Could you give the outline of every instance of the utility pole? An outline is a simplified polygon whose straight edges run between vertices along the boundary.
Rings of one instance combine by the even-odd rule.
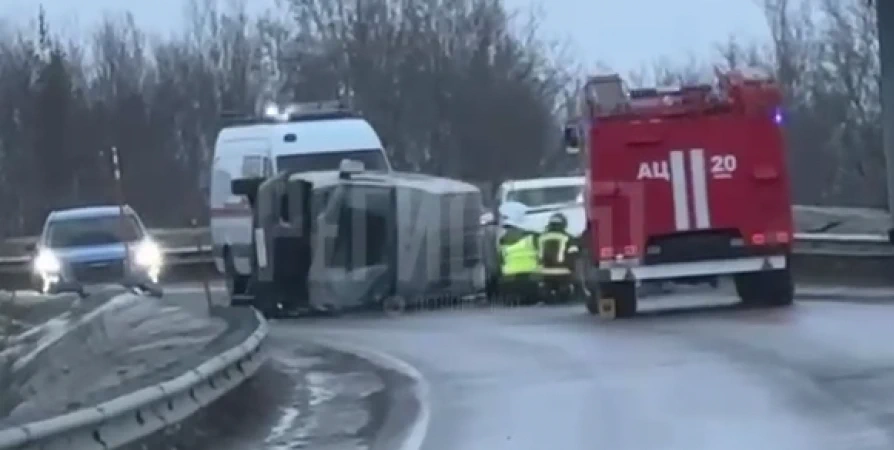
[[[127,271],[131,262],[130,242],[123,238],[127,231],[128,225],[125,208],[125,202],[122,179],[119,158],[118,150],[116,146],[112,146],[111,150],[114,181],[121,225],[122,240],[124,246],[126,270]]]
[[[875,1],[880,50],[881,76],[880,93],[881,91],[883,146],[886,164],[886,177],[888,210],[891,215],[891,225],[894,230],[894,2],[888,0],[884,1]]]

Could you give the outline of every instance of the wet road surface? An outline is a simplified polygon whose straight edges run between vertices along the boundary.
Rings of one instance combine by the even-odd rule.
[[[275,347],[284,350],[306,338],[354,345],[391,354],[413,365],[428,381],[430,420],[423,446],[426,450],[565,449],[693,449],[860,450],[894,448],[894,306],[828,302],[803,302],[788,310],[747,311],[731,309],[691,310],[680,313],[651,313],[629,321],[603,322],[586,314],[582,306],[446,310],[412,313],[397,317],[358,317],[273,323]],[[663,308],[734,302],[722,293],[676,295],[648,302]],[[283,448],[264,444],[276,429],[268,424],[254,448]],[[338,417],[330,420],[349,422],[354,419]],[[289,408],[280,408],[282,420]],[[409,414],[402,425],[411,425]]]

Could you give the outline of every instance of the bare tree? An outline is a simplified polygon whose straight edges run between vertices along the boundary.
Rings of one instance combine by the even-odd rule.
[[[567,78],[563,79],[536,37],[534,20],[519,33],[510,32],[513,17],[500,2],[485,0],[418,0],[398,2],[390,0],[350,1],[291,0],[290,5],[299,27],[308,35],[318,36],[317,59],[329,67],[319,74],[332,82],[329,86],[317,82],[315,95],[347,94],[386,138],[392,158],[403,168],[479,180],[490,180],[512,175],[534,174],[546,150],[553,150],[558,128],[555,116]]]
[[[663,60],[633,74],[634,84],[688,83],[712,74],[714,68],[752,66],[771,70],[776,76],[785,95],[786,129],[794,194],[796,202],[808,204],[843,204],[878,207],[886,204],[884,185],[885,179],[880,126],[878,39],[873,8],[865,2],[857,0],[762,0],[771,37],[769,48],[756,43],[744,43],[732,37],[718,46],[717,59],[702,61],[693,59],[685,63]]]
[[[244,1],[235,0],[222,9],[215,0],[187,0],[188,25],[180,35],[164,39],[141,31],[128,15],[109,16],[94,31],[89,46],[54,34],[46,20],[40,17],[35,31],[0,26],[0,193],[0,234],[34,234],[48,208],[112,201],[108,148],[116,145],[123,156],[126,199],[143,212],[151,226],[183,226],[193,218],[204,219],[212,148],[223,109],[249,112],[268,100],[319,100],[346,95],[382,135],[397,167],[492,183],[505,178],[542,174],[561,153],[559,126],[573,111],[575,91],[583,75],[566,47],[541,39],[539,15],[508,10],[500,0],[280,0],[281,10],[254,19],[245,12]],[[884,161],[880,144],[879,66],[874,11],[860,0],[762,0],[772,38],[769,46],[731,38],[718,44],[716,59],[661,60],[639,72],[637,84],[692,83],[711,75],[715,67],[759,66],[774,70],[787,96],[789,156],[796,199],[802,203],[884,205]]]

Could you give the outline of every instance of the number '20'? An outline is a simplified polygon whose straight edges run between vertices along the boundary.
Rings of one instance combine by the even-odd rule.
[[[710,158],[711,166],[711,172],[716,174],[719,173],[730,173],[736,171],[737,167],[737,158],[733,155],[715,155]]]

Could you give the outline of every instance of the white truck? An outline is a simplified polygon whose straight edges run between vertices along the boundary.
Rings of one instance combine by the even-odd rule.
[[[256,117],[240,117],[225,125],[217,135],[211,169],[210,210],[210,226],[215,264],[218,271],[225,276],[228,293],[233,298],[245,295],[251,271],[252,239],[252,209],[246,197],[232,193],[231,186],[232,180],[260,177],[269,177],[284,171],[307,171],[338,170],[340,162],[347,159],[361,162],[368,172],[391,172],[392,168],[381,140],[371,124],[340,101],[296,104],[281,107],[268,107],[264,114]]]
[[[557,212],[563,213],[568,220],[568,233],[579,237],[586,227],[586,218],[583,201],[583,194],[585,186],[585,178],[581,176],[555,177],[512,180],[503,182],[497,190],[495,207],[508,202],[518,202],[527,207],[525,226],[532,231],[544,231],[550,216]]]

